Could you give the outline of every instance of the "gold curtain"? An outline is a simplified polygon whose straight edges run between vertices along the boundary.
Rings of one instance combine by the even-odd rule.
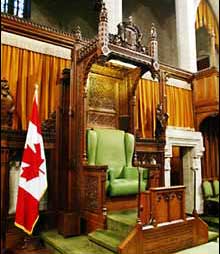
[[[156,107],[159,102],[159,86],[158,82],[153,81],[149,80],[141,79],[139,82],[137,89],[137,121],[136,119],[137,126],[136,128],[142,138],[150,138],[154,137],[154,133],[156,125]]]
[[[219,48],[219,33],[218,24],[216,19],[210,6],[209,5],[206,1],[207,0],[201,0],[200,4],[197,11],[196,21],[195,23],[196,29],[199,29],[201,27],[205,27],[208,31],[209,33],[212,29],[214,32],[216,37],[215,39],[215,43],[218,48]]]
[[[194,128],[193,106],[192,101],[192,91],[181,88],[176,87],[167,85],[166,87],[167,105],[167,112],[169,115],[168,121],[168,125],[172,126],[190,128]]]
[[[145,138],[150,138],[154,137],[154,135],[156,124],[156,107],[159,102],[159,86],[158,82],[153,81],[149,80],[141,79],[138,85],[137,90],[137,105],[136,122],[137,124],[136,129],[138,130],[140,137]],[[172,126],[188,128],[194,128],[193,106],[192,101],[192,91],[181,88],[173,87],[175,86],[166,85],[167,105],[167,111],[169,115],[168,121],[168,125]]]
[[[56,110],[57,86],[56,86],[61,76],[62,70],[65,68],[70,68],[70,60],[60,58],[53,56],[42,54],[19,48],[7,45],[1,45],[1,78],[8,80],[10,91],[15,100],[16,106],[15,110],[16,114],[15,120],[13,123],[13,128],[16,129],[20,128],[26,131],[30,114],[35,86],[37,83],[39,87],[39,109],[41,121],[47,119],[50,113]]]

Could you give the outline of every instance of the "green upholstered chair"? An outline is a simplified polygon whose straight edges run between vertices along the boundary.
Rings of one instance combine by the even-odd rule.
[[[88,165],[107,165],[108,167],[106,181],[106,192],[110,197],[119,196],[129,195],[138,193],[138,169],[132,166],[132,161],[134,150],[134,141],[135,143],[134,135],[125,132],[121,130],[109,129],[93,129],[87,131],[87,145]],[[146,189],[148,180],[148,170],[144,170],[141,176],[141,191],[144,191]]]
[[[214,180],[213,182],[206,180],[202,182],[202,186],[204,198],[204,210],[205,214],[210,215],[214,215],[218,214],[219,210],[219,191],[218,180]]]

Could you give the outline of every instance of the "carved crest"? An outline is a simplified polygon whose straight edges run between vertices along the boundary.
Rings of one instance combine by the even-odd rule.
[[[140,31],[140,30],[137,25],[136,26],[133,22],[132,16],[130,16],[127,21],[122,22],[118,24],[118,34],[116,35],[110,35],[110,42],[123,47],[129,48],[129,49],[144,53],[147,53],[147,49],[141,43],[142,38],[142,34]]]

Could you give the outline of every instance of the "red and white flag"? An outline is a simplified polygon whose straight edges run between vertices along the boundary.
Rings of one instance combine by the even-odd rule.
[[[28,234],[32,234],[35,225],[39,217],[39,203],[45,192],[47,188],[47,181],[46,162],[44,150],[43,140],[41,132],[41,128],[38,110],[38,100],[37,87],[35,91],[32,110],[31,117],[29,121],[28,129],[26,139],[23,155],[21,166],[21,171],[19,181],[17,202],[15,220],[15,225],[20,228]]]

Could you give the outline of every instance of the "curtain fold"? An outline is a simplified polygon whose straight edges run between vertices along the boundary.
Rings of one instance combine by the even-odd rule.
[[[141,79],[138,85],[137,90],[137,111],[136,115],[137,119],[137,124],[136,128],[141,138],[153,138],[154,136],[156,125],[156,107],[159,102],[159,83],[151,80]],[[169,115],[168,121],[168,125],[176,127],[190,128],[194,128],[193,106],[192,99],[192,92],[193,91],[169,85],[166,85],[165,92],[166,90],[167,106],[167,112]]]
[[[190,90],[180,88],[172,86],[167,85],[166,87],[167,105],[167,112],[169,115],[168,121],[168,125],[178,127],[190,128],[194,128],[193,104],[192,99],[192,91]]]
[[[30,113],[35,86],[36,83],[39,88],[39,105],[40,119],[42,121],[48,118],[51,112],[55,111],[56,104],[57,84],[64,68],[70,68],[70,60],[60,58],[39,53],[7,45],[1,45],[1,79],[5,78],[8,82],[11,93],[15,100],[16,104],[15,115],[13,125],[13,129],[19,129],[26,130]]]
[[[159,86],[158,82],[153,81],[144,79],[140,79],[137,89],[137,110],[138,112],[136,113],[137,117],[137,127],[140,137],[145,138],[150,138],[154,137],[154,135],[156,124],[156,107],[159,102]]]

